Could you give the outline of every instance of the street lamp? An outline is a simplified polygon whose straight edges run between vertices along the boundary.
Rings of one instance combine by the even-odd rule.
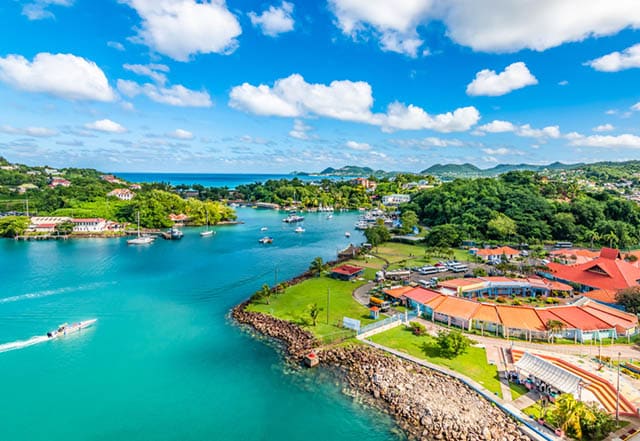
[[[616,401],[616,423],[618,427],[619,425],[619,412],[620,390],[620,358],[621,354],[622,353],[618,352],[618,356],[617,375],[617,380]]]

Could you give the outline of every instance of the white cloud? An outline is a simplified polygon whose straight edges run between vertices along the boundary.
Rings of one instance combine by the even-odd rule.
[[[39,20],[49,18],[54,18],[54,14],[48,10],[48,7],[53,5],[58,6],[63,6],[67,7],[73,5],[73,0],[34,0],[23,5],[22,14],[26,16],[30,20]]]
[[[571,140],[570,144],[574,146],[596,147],[605,148],[640,148],[640,136],[629,134],[624,134],[615,136],[609,135],[601,135],[585,136],[574,132],[566,136]]]
[[[612,125],[607,123],[608,124],[599,125],[593,128],[592,130],[596,132],[600,132],[611,131],[615,129],[616,128]]]
[[[631,110],[636,111],[640,111],[640,102],[639,102],[635,104],[630,107]]]
[[[400,139],[392,140],[391,143],[404,147],[420,147],[424,148],[433,147],[447,147],[451,146],[456,147],[460,147],[464,145],[463,141],[456,139],[446,139],[435,137],[427,137],[422,139]]]
[[[108,119],[102,119],[94,122],[85,124],[84,127],[91,130],[109,133],[122,133],[127,132],[127,129],[118,123]]]
[[[362,142],[358,142],[351,140],[350,140],[345,143],[346,147],[353,150],[362,151],[367,151],[372,149],[371,145],[367,143]]]
[[[130,71],[142,76],[146,76],[150,78],[155,82],[159,84],[164,85],[167,81],[167,77],[165,73],[169,72],[169,67],[163,64],[149,64],[145,65],[135,64],[124,64],[123,68]]]
[[[384,131],[429,129],[441,132],[466,131],[480,119],[480,113],[473,107],[459,108],[452,112],[431,116],[420,107],[394,102],[388,106],[386,114],[372,114],[373,99],[371,87],[368,83],[360,81],[354,82],[348,80],[334,81],[328,85],[307,83],[300,74],[293,75],[276,81],[273,87],[265,85],[254,86],[246,83],[231,89],[229,105],[233,108],[264,116],[299,117],[316,115],[346,121],[365,123],[382,127]]]
[[[0,133],[10,134],[15,135],[21,135],[35,137],[50,137],[58,135],[60,133],[56,130],[43,127],[36,127],[18,128],[7,125],[3,125],[5,126],[0,126]]]
[[[640,44],[635,45],[630,47],[621,52],[616,51],[585,63],[596,70],[606,72],[615,72],[627,69],[640,67]]]
[[[493,133],[513,132],[516,130],[516,126],[509,121],[495,120],[479,127],[477,129],[484,132]]]
[[[207,91],[197,91],[191,90],[181,85],[175,85],[168,87],[159,86],[151,83],[139,84],[133,81],[118,79],[117,84],[118,90],[126,96],[132,98],[141,94],[156,102],[179,107],[210,107],[213,105],[210,97]]]
[[[190,140],[194,138],[194,137],[193,133],[183,129],[177,129],[167,134],[167,136],[176,139],[186,140]]]
[[[512,153],[511,149],[506,148],[502,147],[504,148],[499,148],[495,149],[489,148],[482,149],[482,151],[488,155],[494,156],[497,155],[508,155]]]
[[[565,86],[569,84],[569,81],[565,80],[563,80],[558,82],[558,85],[563,86]]]
[[[499,96],[504,95],[510,92],[530,85],[534,85],[538,83],[537,79],[531,74],[524,62],[516,62],[506,67],[504,71],[498,74],[494,70],[485,69],[477,73],[475,78],[467,87],[466,91],[468,95],[475,96]]]
[[[299,119],[295,119],[293,129],[289,132],[289,136],[298,139],[302,140],[306,140],[310,139],[309,133],[313,128],[305,123]]]
[[[640,28],[640,11],[635,0],[617,0],[613,3],[600,0],[522,0],[515,2],[511,0],[405,0],[392,2],[385,0],[330,0],[330,6],[337,19],[337,25],[346,34],[368,33],[380,40],[386,36],[396,34],[401,40],[412,39],[421,42],[416,28],[435,20],[443,21],[447,36],[457,43],[477,51],[494,52],[515,52],[526,48],[541,51],[569,42],[581,41],[588,38],[615,34],[628,27]]]
[[[47,93],[59,97],[72,100],[114,101],[115,95],[104,73],[95,63],[84,58],[69,54],[38,53],[32,62],[19,55],[9,55],[5,57],[0,57],[0,80],[17,89],[32,92]]]
[[[115,49],[119,51],[124,51],[125,49],[124,45],[122,43],[115,41],[108,41],[107,44],[108,47]]]
[[[249,15],[251,22],[255,27],[260,27],[264,35],[273,37],[293,30],[294,28],[294,20],[292,16],[294,5],[291,3],[283,1],[280,7],[271,6],[259,15],[254,12],[250,12]]]
[[[193,0],[119,0],[134,9],[142,19],[142,23],[137,30],[138,34],[134,41],[145,44],[156,51],[178,61],[188,61],[192,55],[212,53],[225,54],[232,53],[238,45],[236,38],[242,33],[241,28],[237,19],[227,8],[224,0],[214,0],[206,2],[197,2]]]
[[[426,17],[434,2],[430,0],[413,0],[392,2],[385,0],[330,0],[329,4],[337,19],[337,25],[344,33],[353,37],[363,34],[373,33],[379,41],[382,50],[396,52],[416,57],[418,49],[424,42],[419,38],[416,28],[422,19]]]

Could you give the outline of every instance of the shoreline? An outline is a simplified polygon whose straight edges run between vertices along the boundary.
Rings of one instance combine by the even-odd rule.
[[[530,441],[529,437],[519,430],[516,422],[479,394],[457,379],[388,354],[378,349],[353,343],[346,345],[328,346],[322,347],[319,342],[311,333],[292,323],[261,313],[246,310],[249,300],[232,308],[230,315],[236,323],[250,328],[262,337],[273,339],[283,345],[285,361],[300,366],[308,353],[315,352],[318,356],[321,367],[336,371],[336,375],[343,384],[343,392],[347,395],[361,399],[366,403],[389,414],[410,439],[423,440],[473,441],[486,440],[515,441]]]

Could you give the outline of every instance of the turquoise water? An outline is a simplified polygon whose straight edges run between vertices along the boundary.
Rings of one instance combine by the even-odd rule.
[[[230,308],[266,282],[272,284],[276,265],[280,281],[305,269],[316,254],[332,259],[337,249],[349,244],[343,233],[350,230],[353,242],[361,240],[352,227],[356,214],[342,213],[329,220],[322,214],[307,214],[305,234],[293,234],[293,226],[283,224],[279,212],[239,209],[239,216],[247,224],[231,227],[218,227],[213,238],[200,238],[198,229],[186,229],[182,242],[159,241],[148,247],[127,246],[124,240],[84,240],[31,243],[0,240],[0,344],[43,334],[60,323],[98,317],[97,325],[79,334],[0,354],[0,440],[22,441],[89,440],[362,440],[398,440],[398,435],[388,417],[365,409],[343,396],[322,370],[290,372],[272,347],[247,335],[229,322],[226,315]],[[275,240],[271,246],[256,243],[265,225]]]

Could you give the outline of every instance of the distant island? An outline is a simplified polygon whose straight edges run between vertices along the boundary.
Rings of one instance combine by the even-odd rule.
[[[374,176],[379,178],[395,176],[396,175],[405,172],[399,172],[380,170],[375,170],[369,167],[364,167],[352,165],[347,165],[339,168],[328,167],[319,172],[307,172],[295,171],[291,173],[296,176],[315,176],[338,177],[353,177]]]

